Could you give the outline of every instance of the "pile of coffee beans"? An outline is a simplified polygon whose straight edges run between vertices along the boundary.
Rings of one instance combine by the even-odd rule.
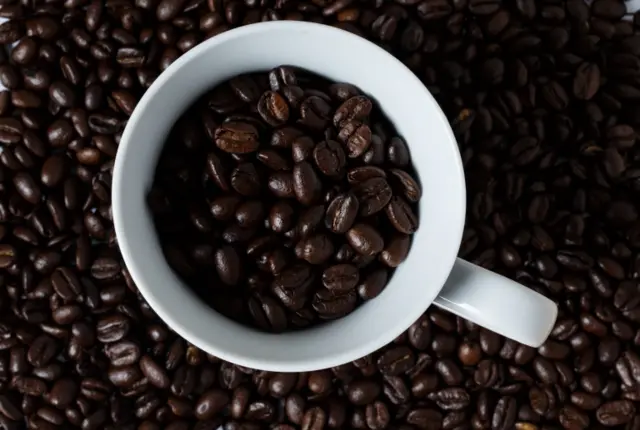
[[[640,430],[640,145],[640,15],[630,15],[621,0],[445,0],[76,0],[38,2],[5,0],[0,3],[0,15],[11,19],[0,27],[0,43],[16,46],[0,56],[0,126],[0,429],[225,429],[386,429],[487,430]],[[111,220],[110,185],[113,161],[124,125],[143,92],[169,63],[204,39],[242,24],[283,19],[322,22],[356,33],[381,45],[410,67],[435,96],[455,128],[466,169],[469,214],[460,256],[524,283],[558,302],[561,313],[548,341],[538,349],[528,348],[436,309],[430,309],[394,342],[362,359],[331,369],[295,374],[256,371],[220,361],[184,341],[163,324],[138,293],[119,254]]]
[[[149,199],[161,245],[171,267],[198,295],[215,309],[233,319],[267,331],[279,332],[345,316],[363,301],[374,298],[384,289],[393,269],[402,263],[410,250],[411,236],[419,226],[415,208],[422,190],[411,172],[409,149],[403,140],[393,134],[374,102],[350,84],[334,83],[286,65],[267,72],[241,75],[217,86],[188,109],[174,125],[161,155]]]

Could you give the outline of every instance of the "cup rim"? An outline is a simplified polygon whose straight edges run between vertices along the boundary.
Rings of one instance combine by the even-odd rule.
[[[341,37],[359,39],[359,43],[367,44],[372,49],[407,72],[407,79],[413,79],[411,86],[431,101],[445,126],[449,141],[445,145],[454,145],[455,172],[450,172],[458,178],[451,200],[456,202],[452,207],[460,208],[457,212],[449,215],[448,222],[453,223],[451,238],[457,252],[462,237],[466,207],[466,191],[462,161],[456,145],[456,141],[447,119],[432,95],[414,73],[388,52],[371,42],[347,31],[322,24],[290,21],[278,21],[254,24],[230,30],[205,41],[181,56],[162,73],[145,92],[130,117],[121,139],[120,147],[114,163],[112,190],[112,206],[114,226],[121,253],[132,278],[136,283],[141,294],[162,320],[179,335],[200,348],[226,361],[252,368],[274,371],[305,371],[331,367],[355,360],[384,346],[405,331],[426,309],[433,301],[444,285],[456,259],[456,253],[446,255],[440,265],[440,271],[446,269],[446,273],[439,286],[426,294],[429,298],[423,309],[414,308],[402,314],[402,322],[385,331],[372,341],[308,363],[267,360],[231,353],[198,337],[176,320],[173,313],[143,281],[145,276],[130,249],[128,239],[119,240],[125,237],[125,233],[123,209],[125,204],[117,191],[125,188],[124,156],[118,156],[129,150],[132,131],[138,123],[142,113],[153,100],[160,89],[177,73],[193,59],[216,46],[226,43],[231,40],[283,28],[289,29],[294,33],[316,27],[324,31],[337,34]],[[290,333],[300,333],[306,330],[284,334],[264,334],[266,339],[275,340],[275,336],[286,336]]]

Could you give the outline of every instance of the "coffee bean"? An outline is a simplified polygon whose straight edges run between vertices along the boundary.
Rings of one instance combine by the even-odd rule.
[[[380,386],[372,380],[360,380],[355,382],[350,383],[347,388],[347,396],[352,403],[356,405],[366,405],[372,403],[377,398],[380,393]]]
[[[18,406],[13,403],[7,396],[1,395],[0,398],[0,413],[9,419],[13,421],[18,421],[23,419],[23,415]]]
[[[128,317],[118,313],[100,319],[97,324],[96,328],[98,340],[103,343],[111,343],[116,342],[124,338],[130,329],[130,323]]]
[[[390,176],[390,180],[392,180],[392,188],[399,191],[406,199],[413,203],[418,202],[421,197],[421,188],[415,179],[405,171],[397,169],[389,169]]]
[[[358,253],[369,256],[378,254],[384,248],[384,241],[378,232],[370,226],[366,224],[359,223],[355,225],[350,229],[347,232],[346,236],[349,243]]]
[[[387,157],[390,162],[396,166],[401,167],[405,167],[409,165],[410,161],[409,150],[406,145],[406,144],[402,139],[398,137],[393,137],[389,143]]]
[[[350,120],[345,121],[338,134],[338,139],[346,145],[348,157],[351,158],[357,158],[364,154],[368,149],[372,140],[372,132],[368,125],[360,123],[361,122]]]
[[[288,172],[276,172],[269,176],[267,185],[272,194],[278,197],[285,198],[293,198],[296,196],[295,191],[295,185],[294,178],[292,174]]]
[[[289,118],[289,106],[283,97],[278,93],[274,91],[268,91],[263,93],[258,102],[257,109],[263,120],[271,126],[277,126],[286,123]]]
[[[319,131],[325,129],[330,120],[331,107],[324,99],[318,96],[313,95],[306,98],[300,105],[299,112],[300,110],[300,119],[298,123],[312,130]]]
[[[632,402],[628,400],[620,400],[605,403],[597,409],[596,414],[597,419],[602,425],[610,427],[624,424],[630,422],[636,410]]]
[[[237,285],[240,275],[240,263],[238,254],[232,246],[224,246],[216,251],[215,256],[215,266],[219,277],[222,282],[228,285]]]
[[[229,153],[244,154],[254,152],[258,149],[259,144],[258,135],[258,130],[251,123],[237,122],[227,122],[222,124],[216,129],[214,137],[217,147],[224,151]]]
[[[142,373],[149,381],[153,385],[159,388],[166,388],[170,386],[170,381],[164,370],[159,365],[155,363],[151,357],[147,356],[143,356],[140,360],[140,366]]]
[[[142,374],[141,373],[136,366],[127,366],[125,367],[113,367],[109,368],[108,373],[108,377],[110,382],[117,387],[122,388],[128,388],[132,387],[134,383],[142,378]]]
[[[332,140],[328,140],[319,143],[314,147],[313,156],[315,163],[319,170],[324,174],[328,176],[337,176],[341,173],[346,161],[344,151],[338,142]]]
[[[268,296],[259,294],[256,294],[250,298],[248,306],[251,314],[256,324],[262,329],[267,331],[280,332],[286,328],[287,322],[285,314],[283,309],[276,300]]]
[[[253,196],[259,194],[260,188],[261,188],[260,179],[257,171],[254,165],[250,163],[242,163],[231,172],[231,186],[235,191],[244,196]]]
[[[405,260],[408,254],[410,246],[410,237],[405,235],[397,235],[390,240],[380,255],[380,260],[390,267],[397,267]]]
[[[355,221],[359,210],[359,202],[356,196],[352,193],[337,195],[331,202],[327,208],[325,223],[328,229],[335,233],[346,233]]]
[[[322,275],[322,284],[329,290],[338,292],[351,290],[357,286],[359,278],[359,274],[358,270],[355,266],[347,264],[338,264],[325,269]]]
[[[334,251],[333,245],[329,237],[323,234],[318,234],[302,240],[296,245],[295,252],[297,257],[306,261],[312,264],[322,264],[330,258]]]
[[[381,355],[377,362],[378,369],[385,375],[396,376],[408,371],[415,363],[414,355],[410,349],[405,347],[397,347],[387,351]]]
[[[310,205],[317,201],[320,197],[321,189],[321,183],[313,167],[308,162],[304,161],[295,165],[293,169],[293,188],[297,199],[304,205]]]
[[[392,191],[387,181],[383,178],[379,177],[375,177],[360,183],[354,188],[354,192],[360,204],[360,215],[365,217],[376,213],[383,209],[390,202],[392,195]]]
[[[349,120],[359,120],[367,117],[370,113],[373,106],[371,101],[365,96],[357,95],[343,102],[334,115],[333,120],[334,125],[338,126]]]
[[[389,204],[385,207],[385,211],[392,225],[400,232],[406,234],[412,234],[418,229],[418,221],[415,214],[407,202],[400,197],[395,196],[390,199]]]
[[[27,354],[27,358],[30,364],[31,364],[35,367],[40,367],[49,363],[58,352],[58,348],[54,339],[46,335],[42,335],[37,337],[30,346]]]
[[[29,173],[25,172],[18,172],[14,177],[13,181],[17,192],[19,193],[21,197],[31,204],[35,204],[39,202],[41,197],[41,191],[39,187],[33,178]]]

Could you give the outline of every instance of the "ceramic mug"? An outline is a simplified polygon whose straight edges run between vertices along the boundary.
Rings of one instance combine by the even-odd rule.
[[[518,283],[456,258],[461,241],[465,217],[466,190],[460,154],[449,124],[433,97],[413,73],[383,49],[351,33],[319,24],[286,21],[262,23],[231,30],[206,41],[186,53],[162,73],[145,93],[129,120],[120,142],[114,169],[112,189],[113,215],[118,243],[133,280],[154,311],[177,333],[199,348],[220,358],[240,365],[264,370],[297,372],[331,367],[355,360],[389,343],[409,327],[432,304],[519,342],[535,347],[543,343],[553,327],[558,309],[552,301]],[[293,65],[318,73],[334,81],[352,83],[373,97],[407,143],[423,189],[419,206],[420,226],[414,237],[409,257],[396,271],[382,293],[343,318],[304,330],[279,334],[264,333],[236,323],[215,312],[184,285],[165,262],[146,201],[159,155],[171,127],[186,108],[208,89],[238,74],[266,70],[281,65]]]

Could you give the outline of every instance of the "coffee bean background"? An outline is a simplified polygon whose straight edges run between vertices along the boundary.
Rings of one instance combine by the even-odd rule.
[[[265,1],[135,0],[4,1],[0,5],[0,15],[11,20],[0,26],[0,43],[16,47],[0,61],[0,130],[0,426],[5,429],[263,429],[483,429],[500,430],[605,429],[636,430],[640,428],[640,300],[637,287],[640,276],[640,152],[636,143],[640,117],[640,15],[624,19],[625,4],[615,0],[597,0],[588,5],[581,0],[409,0]],[[432,91],[455,128],[466,169],[469,211],[461,256],[524,283],[559,302],[560,316],[549,340],[539,349],[522,346],[433,308],[407,331],[384,349],[337,368],[301,374],[259,372],[219,361],[180,339],[160,321],[136,291],[118,252],[110,215],[110,174],[124,124],[144,90],[171,61],[206,38],[240,25],[273,18],[324,22],[357,33],[383,46],[410,67]]]
[[[408,147],[386,118],[377,103],[352,84],[331,82],[313,73],[286,65],[267,71],[236,76],[201,95],[176,121],[164,143],[147,201],[166,260],[177,276],[211,307],[232,320],[273,333],[304,328],[346,316],[358,306],[382,292],[394,271],[408,256],[412,235],[418,227],[417,205],[422,191],[412,166]]]

